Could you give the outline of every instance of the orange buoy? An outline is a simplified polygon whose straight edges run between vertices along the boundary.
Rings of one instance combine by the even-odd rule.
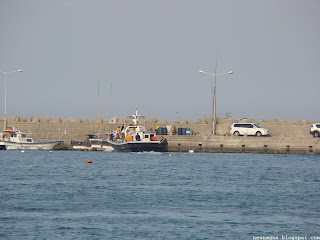
[[[87,163],[92,163],[92,161],[93,160],[89,159],[88,158]]]

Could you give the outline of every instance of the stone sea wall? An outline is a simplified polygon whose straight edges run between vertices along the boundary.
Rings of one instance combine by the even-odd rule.
[[[315,153],[320,152],[319,138],[315,138],[309,133],[311,124],[318,121],[308,121],[304,120],[292,121],[287,121],[274,119],[270,120],[240,119],[219,119],[217,126],[217,136],[211,136],[212,128],[211,118],[199,119],[193,122],[183,119],[178,122],[169,122],[164,119],[160,119],[153,117],[148,119],[143,123],[148,131],[154,131],[157,126],[163,127],[167,126],[169,130],[169,134],[165,136],[160,136],[167,138],[169,142],[169,151],[187,151],[192,150],[196,152],[200,151],[205,152],[247,152],[280,153],[291,153],[295,152],[304,153]],[[126,119],[114,117],[113,119],[114,123],[109,123],[111,120],[94,119],[90,121],[86,119],[74,118],[62,119],[59,117],[41,117],[33,115],[29,118],[16,116],[7,118],[8,122],[8,126],[15,126],[20,130],[25,132],[37,141],[52,140],[64,140],[64,148],[71,149],[71,140],[84,140],[87,134],[110,132],[123,124]],[[229,132],[232,124],[241,121],[254,122],[270,131],[271,137],[249,137],[244,136],[240,137],[230,136]],[[176,133],[178,128],[190,128],[195,135],[189,136],[180,136],[171,134],[175,129]],[[0,128],[4,118],[0,117]]]

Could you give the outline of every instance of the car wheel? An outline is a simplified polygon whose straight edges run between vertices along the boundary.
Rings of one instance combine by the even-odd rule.
[[[256,131],[256,136],[258,137],[262,136],[262,134],[259,130],[257,133]]]
[[[319,132],[314,132],[314,137],[319,137]]]
[[[240,136],[240,133],[237,131],[235,131],[234,134],[234,136]]]

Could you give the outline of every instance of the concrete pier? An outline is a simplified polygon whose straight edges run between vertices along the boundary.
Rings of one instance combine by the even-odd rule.
[[[170,134],[157,137],[160,138],[167,138],[169,143],[169,151],[178,152],[186,152],[190,150],[197,152],[240,153],[286,154],[291,153],[316,154],[320,154],[320,138],[314,138],[310,133],[310,125],[314,122],[309,122],[304,120],[296,121],[270,120],[267,121],[250,119],[246,121],[258,123],[262,127],[266,128],[271,132],[271,137],[231,136],[229,133],[232,123],[239,122],[239,119],[219,119],[217,126],[217,135],[211,136],[210,134],[212,130],[211,124],[204,121],[200,121],[189,123],[186,121],[166,123],[148,123],[144,124],[147,130],[154,131],[156,126],[168,126],[171,130],[181,128],[190,128],[195,135],[174,135]],[[108,124],[101,122],[78,121],[68,122],[63,121],[41,122],[27,122],[9,121],[7,125],[11,127],[15,126],[20,130],[25,132],[36,141],[60,140],[64,141],[64,145],[63,149],[72,149],[71,140],[76,140],[80,141],[84,140],[87,134],[111,132],[123,123]]]
[[[224,136],[210,136],[206,137],[198,136],[168,136],[169,147],[169,151],[176,152],[187,152],[192,149],[195,152],[203,152],[226,153],[251,153],[274,154],[302,153],[305,154],[320,154],[320,145],[319,140],[310,138],[302,142],[301,141],[287,138],[278,141],[270,137],[246,137]]]

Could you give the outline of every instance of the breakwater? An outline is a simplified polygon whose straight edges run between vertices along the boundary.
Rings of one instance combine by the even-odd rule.
[[[167,126],[169,130],[167,135],[158,136],[160,137],[167,138],[169,143],[169,151],[181,151],[183,152],[191,150],[195,152],[232,152],[286,154],[287,153],[301,153],[320,154],[320,138],[315,138],[309,134],[311,122],[303,120],[299,121],[267,120],[269,121],[249,119],[248,122],[257,122],[261,127],[266,128],[270,131],[271,137],[230,136],[229,132],[232,124],[241,120],[237,119],[219,119],[217,126],[217,135],[211,136],[212,127],[210,121],[203,119],[203,121],[189,122],[185,120],[179,122],[151,121],[144,123],[147,130],[154,131],[157,126]],[[87,134],[94,134],[114,131],[117,127],[122,125],[121,119],[116,123],[110,123],[95,121],[54,121],[38,122],[15,121],[11,118],[8,122],[8,126],[15,126],[20,130],[25,132],[36,141],[60,140],[64,141],[64,145],[62,149],[71,149],[71,140],[83,141]],[[171,133],[179,128],[189,128],[195,135],[185,136],[174,135]]]

